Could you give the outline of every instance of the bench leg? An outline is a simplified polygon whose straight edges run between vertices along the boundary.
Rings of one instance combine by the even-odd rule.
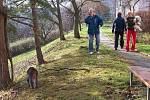
[[[150,100],[150,88],[148,86],[147,89],[147,100]]]
[[[131,71],[130,73],[130,86],[132,86],[133,77],[133,73]]]

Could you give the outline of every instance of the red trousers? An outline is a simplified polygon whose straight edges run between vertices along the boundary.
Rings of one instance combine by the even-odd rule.
[[[133,30],[128,29],[126,35],[126,50],[129,51],[130,38],[132,35],[132,45],[131,50],[135,50],[136,40],[136,35],[137,33]]]

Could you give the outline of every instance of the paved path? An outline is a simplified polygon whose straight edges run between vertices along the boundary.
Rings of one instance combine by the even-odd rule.
[[[142,54],[135,52],[127,52],[124,50],[118,49],[116,52],[120,54],[124,59],[126,59],[135,66],[139,66],[143,67],[150,68],[150,57],[144,56]],[[101,35],[101,43],[102,43],[113,49],[114,45],[114,42],[107,37],[106,35],[102,34]]]

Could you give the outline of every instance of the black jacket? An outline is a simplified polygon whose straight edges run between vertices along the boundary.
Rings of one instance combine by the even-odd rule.
[[[113,23],[112,32],[117,31],[122,31],[126,30],[126,23],[124,19],[125,18],[123,18],[119,16],[120,17],[117,17]]]

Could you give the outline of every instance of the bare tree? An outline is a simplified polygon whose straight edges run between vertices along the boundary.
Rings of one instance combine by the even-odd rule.
[[[76,38],[80,38],[79,28],[80,22],[80,10],[81,12],[80,6],[79,8],[75,0],[71,0],[72,6],[73,4],[74,12],[74,37]]]
[[[0,89],[4,88],[5,87],[9,86],[9,85],[11,82],[9,71],[8,64],[8,57],[7,50],[6,41],[4,30],[5,32],[5,23],[4,25],[5,21],[5,17],[4,13],[3,0],[0,0],[0,27],[1,25],[0,30]]]
[[[39,64],[43,64],[44,62],[44,61],[41,49],[40,33],[38,26],[38,23],[36,9],[36,2],[37,4],[36,0],[30,0],[32,12],[32,16],[33,28],[35,40],[35,47],[38,61]]]
[[[53,15],[54,16],[56,16],[54,17],[58,20],[56,20],[51,16],[49,16],[49,20],[50,20],[56,24],[57,26],[58,24],[60,35],[60,40],[65,40],[64,31],[63,27],[61,14],[60,11],[60,4],[64,1],[58,0],[45,0],[41,1],[43,0],[38,0],[38,3],[44,8],[48,9]]]
[[[81,8],[85,5],[87,1],[93,1],[91,0],[81,0],[80,2],[76,0],[69,0],[71,3],[73,7],[74,11],[70,10],[72,9],[67,7],[66,6],[61,4],[61,6],[62,6],[68,10],[69,12],[73,14],[74,18],[74,37],[76,38],[80,38],[79,25],[80,27],[80,31],[81,29],[81,24],[80,20],[81,16],[80,17],[81,13]]]
[[[59,25],[60,36],[60,40],[65,40],[64,34],[63,30],[64,32],[63,27],[62,20],[60,10],[60,0],[56,0],[57,6],[57,14],[58,14],[57,16],[59,23],[58,27]]]
[[[7,12],[7,8],[5,8],[4,11],[5,12],[4,17],[5,17],[4,20],[4,28],[5,40],[7,53],[7,56],[10,62],[11,70],[11,79],[13,82],[14,78],[14,71],[12,57],[10,51],[10,49],[8,41],[7,28],[7,23],[8,17]]]
[[[55,24],[52,22],[50,22],[47,20],[44,20],[45,21],[40,23],[40,28],[42,35],[41,33],[42,36],[41,37],[44,43],[45,44],[46,44],[48,39],[50,38],[48,37],[53,35],[50,35],[51,33],[55,28]],[[47,21],[49,22],[48,23],[44,23]],[[52,36],[51,38],[53,38]]]

